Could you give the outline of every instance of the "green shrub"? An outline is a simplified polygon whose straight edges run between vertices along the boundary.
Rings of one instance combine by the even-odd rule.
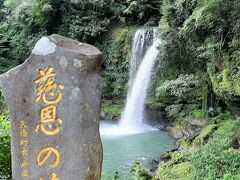
[[[201,131],[200,135],[195,138],[191,146],[182,150],[171,153],[167,152],[163,156],[171,159],[164,163],[160,164],[157,173],[157,177],[161,179],[171,180],[178,179],[183,179],[181,180],[189,179],[206,180],[204,179],[212,180],[219,179],[236,180],[239,178],[240,166],[240,153],[239,146],[236,140],[239,136],[240,121],[239,117],[238,119],[229,119],[221,121],[217,124],[207,126]],[[193,147],[198,143],[200,143],[197,148]]]
[[[205,118],[209,117],[208,116],[208,111],[207,110],[195,109],[194,110],[190,112],[190,115],[194,118],[200,119]]]
[[[187,93],[191,92],[194,88],[198,88],[200,83],[196,78],[194,75],[190,75],[186,74],[187,75],[180,75],[177,79],[168,81],[165,81],[161,86],[157,88],[157,93],[160,94],[163,90],[163,92],[166,91],[170,93],[172,95],[180,98],[185,96]]]
[[[112,174],[112,176],[104,172],[102,172],[101,180],[119,180],[120,178],[118,170],[117,172],[116,170],[113,176]]]
[[[193,145],[197,147],[201,147],[204,143],[205,144],[212,134],[217,127],[217,125],[212,124],[214,125],[209,125],[203,128],[198,136],[194,139],[193,144]]]
[[[192,164],[188,162],[182,162],[182,163],[171,166],[167,166],[166,164],[162,165],[160,165],[157,172],[157,176],[159,179],[170,180],[177,180],[175,179],[182,180],[192,180],[196,170]]]
[[[146,168],[139,163],[140,162],[135,161],[133,165],[131,167],[128,179],[131,180],[156,180],[152,173]]]
[[[239,180],[240,178],[240,174],[236,175],[233,175],[233,176],[230,174],[225,174],[224,176],[224,180]]]
[[[189,158],[191,157],[191,153],[190,153],[187,151],[177,151],[173,152],[166,152],[164,155],[164,157],[170,158],[170,160],[164,163],[160,163],[157,172],[157,178],[167,180],[171,180],[180,179],[182,180],[187,179],[187,180],[192,178],[190,177],[193,177],[195,170],[194,166],[189,162]]]
[[[235,59],[231,59],[231,61],[225,61],[222,66],[222,70],[219,70],[217,71],[213,64],[209,65],[208,72],[210,76],[212,82],[213,88],[217,95],[226,100],[239,100],[240,92],[240,75],[238,69],[239,65],[240,67],[239,59],[233,60]]]
[[[153,24],[155,20],[160,20],[155,18],[159,18],[160,14],[160,7],[162,3],[162,0],[140,0],[142,1],[134,0],[126,0],[126,7],[124,11],[123,10],[123,15],[128,23],[134,23],[143,24],[149,21],[149,20],[153,20]]]
[[[184,162],[188,160],[190,154],[186,151],[175,151],[177,152],[173,152],[171,155],[171,163],[175,164],[176,163],[180,163]]]
[[[105,55],[103,64],[106,68],[102,71],[103,87],[103,93],[105,98],[121,98],[125,96],[127,91],[128,83],[127,85],[128,79],[129,63],[131,59],[131,49],[132,37],[135,31],[135,28],[124,28],[117,32],[113,39],[110,40],[105,42],[102,48],[103,54]]]
[[[101,106],[101,111],[107,113],[111,113],[109,114],[120,116],[123,111],[124,106],[122,105],[124,104],[114,104],[102,103]]]
[[[208,91],[208,86],[203,77],[199,78],[199,77],[193,74],[180,74],[177,78],[170,80],[166,80],[161,82],[156,88],[155,99],[160,102],[163,102],[167,104],[187,104],[185,103],[192,104],[200,104],[204,101]]]
[[[239,149],[233,149],[233,141],[235,134],[239,131],[240,125],[240,121],[239,119],[235,121],[231,120],[222,123],[211,140],[201,148],[198,152],[193,154],[191,158],[191,162],[192,162],[196,169],[196,173],[195,178],[200,180],[205,179],[213,180],[224,177],[224,174],[228,173],[234,176],[239,174],[240,170],[240,153]]]
[[[99,37],[98,36],[101,34],[106,31],[108,30],[106,29],[110,22],[110,20],[105,17],[103,16],[105,15],[99,15],[95,12],[91,12],[91,10],[88,14],[87,11],[82,11],[80,7],[78,12],[76,8],[76,12],[68,11],[70,12],[64,15],[63,21],[64,23],[60,26],[59,33],[62,35],[76,39],[85,42],[92,42],[96,41],[92,39]]]
[[[225,111],[227,112],[221,113],[218,115],[212,118],[210,118],[214,121],[218,122],[226,120],[234,119],[233,114],[229,111]]]
[[[11,178],[11,148],[10,143],[11,145],[10,134],[10,123],[7,115],[5,114],[1,114],[0,119],[0,178],[12,179]]]

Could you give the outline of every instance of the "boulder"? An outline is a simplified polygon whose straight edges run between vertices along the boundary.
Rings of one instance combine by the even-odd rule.
[[[168,131],[169,135],[175,139],[180,139],[184,137],[184,135],[182,131],[182,130],[179,129],[175,127],[172,127],[168,128]]]

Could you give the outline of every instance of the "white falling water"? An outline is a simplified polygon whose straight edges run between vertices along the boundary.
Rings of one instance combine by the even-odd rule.
[[[157,28],[152,28],[150,29],[141,29],[136,32],[133,39],[133,43],[132,54],[133,54],[130,66],[131,67],[130,71],[129,88],[127,99],[127,101],[124,112],[120,121],[119,125],[102,127],[100,130],[101,135],[111,135],[109,136],[118,135],[124,135],[137,133],[144,132],[150,130],[155,130],[149,126],[142,124],[143,118],[144,102],[146,98],[147,94],[148,87],[151,77],[153,68],[158,55],[159,51],[157,47],[159,43],[157,36]]]
[[[136,75],[129,93],[128,94],[127,101],[124,112],[122,118],[120,122],[120,126],[124,128],[124,127],[130,129],[140,129],[145,128],[142,122],[143,118],[144,102],[146,98],[148,87],[151,77],[153,68],[156,60],[159,53],[159,51],[157,48],[159,41],[155,37],[153,44],[149,49],[145,55],[137,71]]]
[[[145,29],[139,29],[135,34],[133,38],[132,53],[132,58],[130,64],[130,70],[129,87],[131,88],[133,81],[134,81],[137,70],[146,52],[151,45],[153,45],[153,41],[156,39],[157,35],[157,28],[149,28]],[[130,92],[130,89],[129,90]]]

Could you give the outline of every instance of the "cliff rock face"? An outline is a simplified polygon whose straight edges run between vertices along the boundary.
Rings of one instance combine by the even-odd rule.
[[[21,65],[0,76],[0,82],[4,95],[9,107],[11,122],[13,179],[47,179],[96,180],[100,179],[102,162],[102,146],[99,131],[99,121],[101,94],[99,71],[101,66],[101,59],[102,53],[93,46],[62,37],[58,35],[53,35],[49,37],[42,37],[35,46],[30,57]]]

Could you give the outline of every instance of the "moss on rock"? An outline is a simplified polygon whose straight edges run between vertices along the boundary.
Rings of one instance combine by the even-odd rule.
[[[159,167],[157,172],[157,176],[159,179],[170,180],[177,180],[175,179],[182,180],[188,180],[193,179],[193,177],[195,170],[194,166],[190,163],[188,162],[185,162],[171,166],[166,165],[168,164],[164,164],[160,166]]]
[[[212,133],[213,133],[214,129],[216,129],[217,125],[209,125],[205,127],[204,127],[198,136],[194,139],[193,144],[195,146],[199,147],[203,145]]]

